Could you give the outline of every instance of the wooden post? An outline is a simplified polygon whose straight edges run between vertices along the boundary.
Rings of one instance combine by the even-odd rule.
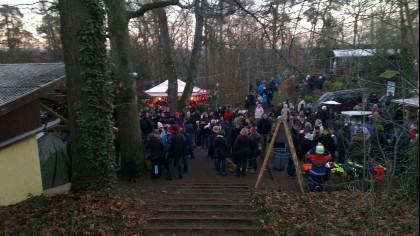
[[[298,178],[298,182],[300,187],[301,193],[304,193],[302,178],[298,160],[293,142],[291,135],[290,130],[287,123],[279,119],[276,125],[273,136],[272,135],[271,141],[265,156],[264,161],[260,169],[259,175],[257,179],[257,181],[255,185],[255,188],[257,188],[260,182],[265,168],[266,168],[269,158],[269,157],[274,145],[275,139],[279,131],[281,124],[283,124],[285,130],[293,160],[295,167],[296,174]]]
[[[273,136],[272,136],[270,144],[266,152],[265,156],[264,161],[260,169],[259,175],[257,179],[257,181],[255,185],[255,188],[257,188],[260,182],[265,168],[266,168],[269,158],[269,157],[274,145],[275,137],[276,137],[280,127],[281,122],[282,121],[278,120],[275,128]]]
[[[64,124],[68,125],[69,123],[69,121],[64,117],[60,115],[45,105],[41,103],[40,102],[40,106],[48,112],[46,113],[48,113],[59,118],[60,118],[60,119]]]
[[[296,176],[297,174],[298,182],[300,187],[301,193],[304,193],[302,178],[301,171],[299,167],[299,164],[295,149],[293,141],[290,130],[288,126],[285,122],[281,122],[284,123],[286,134],[286,136],[288,140],[289,145],[293,160],[295,168]]]

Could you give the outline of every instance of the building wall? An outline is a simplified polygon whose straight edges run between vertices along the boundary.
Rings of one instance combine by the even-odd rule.
[[[42,185],[40,165],[37,140],[35,135],[28,138],[0,150],[0,205],[7,205],[14,204],[27,199],[29,193],[30,194],[35,196],[41,194],[43,190]]]
[[[0,116],[0,142],[2,142],[10,139],[30,131],[38,128],[42,126],[40,111],[40,106],[38,100],[35,100],[14,110],[4,115]]]

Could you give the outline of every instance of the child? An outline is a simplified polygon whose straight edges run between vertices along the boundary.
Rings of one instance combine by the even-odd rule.
[[[323,190],[323,180],[326,170],[325,164],[333,158],[331,156],[328,151],[327,153],[324,147],[321,143],[318,143],[318,144],[315,148],[308,152],[305,156],[311,161],[312,165],[310,172],[310,176],[312,181],[311,190],[312,192],[317,191],[322,192]]]

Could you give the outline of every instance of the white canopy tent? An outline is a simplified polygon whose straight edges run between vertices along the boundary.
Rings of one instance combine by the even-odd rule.
[[[168,86],[168,79],[160,84],[150,89],[145,91],[147,94],[153,97],[165,97],[169,94],[167,94]],[[193,87],[193,91],[191,96],[199,96],[211,94],[209,90],[202,89],[197,87]],[[185,89],[186,83],[179,79],[177,80],[178,90],[178,94],[177,92],[178,97],[180,97]]]
[[[394,103],[405,104],[405,105],[414,107],[419,108],[419,98],[417,97],[415,98],[411,98],[399,99],[393,100]]]

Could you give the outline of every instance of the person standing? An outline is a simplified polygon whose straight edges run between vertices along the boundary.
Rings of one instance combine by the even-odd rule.
[[[245,176],[247,165],[247,161],[249,157],[251,154],[252,140],[250,136],[249,137],[249,132],[248,128],[243,128],[240,133],[240,134],[236,139],[233,150],[235,163],[236,165],[236,171],[235,176]]]
[[[257,103],[257,107],[255,109],[254,117],[257,123],[259,122],[259,121],[262,117],[264,113],[264,110],[261,104],[262,103]]]
[[[142,133],[144,143],[145,142],[147,141],[147,138],[152,131],[154,127],[154,125],[152,121],[149,116],[149,113],[145,113],[141,119],[140,122],[140,126]]]
[[[338,130],[337,135],[337,141],[338,159],[338,163],[344,163],[347,158],[346,157],[348,156],[348,152],[349,144],[351,139],[350,128],[350,124],[348,123],[344,123],[344,125]]]
[[[199,121],[199,131],[201,138],[201,147],[202,149],[206,149],[209,147],[210,143],[210,139],[211,131],[208,126],[210,121],[209,120],[208,115],[207,113],[203,113],[200,120]]]
[[[304,110],[306,106],[306,104],[303,98],[304,97],[299,97],[298,100],[298,104],[297,109],[300,113],[300,111],[304,111]]]
[[[256,173],[258,169],[258,156],[260,153],[260,148],[259,150],[260,142],[260,136],[258,132],[256,127],[252,127],[250,130],[250,136],[252,139],[251,155],[250,156],[249,162],[252,168],[252,172],[250,173]]]
[[[149,162],[150,160],[152,164],[151,174],[152,178],[159,178],[161,174],[161,168],[164,162],[165,158],[165,147],[161,140],[160,135],[152,132],[147,139],[146,148],[150,149],[150,155],[148,158]]]
[[[168,144],[167,148],[168,152],[168,171],[167,175],[166,180],[172,180],[172,177],[174,166],[177,166],[178,172],[178,176],[179,178],[183,178],[183,171],[182,156],[184,151],[185,141],[184,135],[180,133],[177,125],[173,125],[172,128],[173,132],[170,136],[168,140]]]
[[[216,136],[214,140],[214,155],[213,153],[216,163],[216,167],[217,175],[218,175],[222,174],[223,176],[227,175],[226,166],[226,158],[229,156],[230,152],[230,148],[227,140],[224,135],[225,135],[225,132],[222,128]]]
[[[314,150],[314,154],[311,150],[310,153],[306,154],[306,158],[310,160],[312,164],[312,166],[310,172],[310,177],[312,181],[312,184],[310,189],[312,193],[313,192],[317,191],[322,192],[323,190],[323,181],[326,170],[325,164],[333,158],[331,156],[325,153],[325,149],[323,145],[319,143],[315,148]]]
[[[187,132],[185,127],[181,129],[181,132],[184,136],[185,143],[182,157],[183,168],[183,172],[186,173],[188,172],[188,157],[186,156],[190,155],[191,159],[194,159],[193,144],[193,139],[191,138],[191,134],[190,134]]]
[[[268,115],[269,114],[265,113],[262,115],[262,119],[257,123],[257,130],[260,135],[261,149],[261,155],[264,157],[266,153],[267,142],[268,138],[268,134],[269,134],[271,130],[272,124],[271,120],[268,119]]]

